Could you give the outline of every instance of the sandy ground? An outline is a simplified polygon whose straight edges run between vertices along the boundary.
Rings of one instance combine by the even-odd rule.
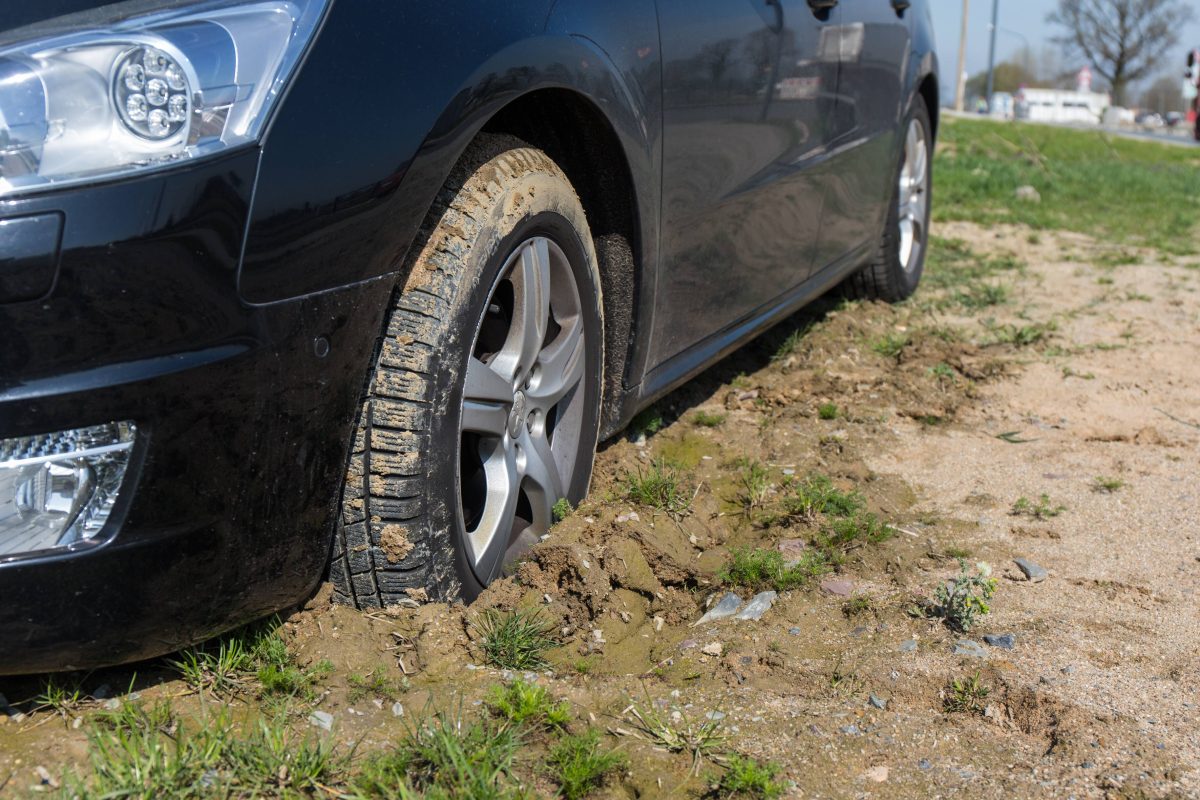
[[[1008,302],[976,312],[936,300],[955,290],[927,291],[913,304],[829,306],[796,318],[660,402],[663,429],[610,443],[599,456],[592,498],[471,609],[431,605],[368,615],[331,605],[323,594],[286,619],[287,638],[303,664],[329,658],[335,668],[312,705],[333,715],[335,740],[364,752],[387,745],[423,707],[475,709],[487,688],[512,676],[484,666],[473,622],[485,608],[539,607],[562,641],[546,674],[528,675],[571,704],[580,724],[592,724],[629,757],[629,767],[597,795],[611,798],[696,797],[707,792],[719,752],[736,752],[780,763],[792,797],[1200,797],[1200,491],[1194,483],[1200,471],[1200,265],[1105,247],[1082,236],[954,224],[936,232],[968,243],[975,260],[1011,256],[1026,269],[985,279],[1011,287]],[[734,548],[809,540],[812,525],[765,522],[737,502],[746,460],[762,463],[770,477],[762,508],[771,509],[791,478],[818,473],[859,492],[896,533],[884,544],[850,548],[833,584],[784,593],[761,621],[692,624],[725,589],[716,576]],[[41,710],[0,722],[0,794],[22,795],[37,780],[34,765],[56,775],[87,758],[86,725]],[[958,558],[993,564],[999,583],[990,614],[965,635],[913,612],[959,569]],[[672,516],[633,504],[623,497],[624,480],[661,457],[681,465],[690,511]],[[717,720],[722,741],[694,768],[690,753],[668,753],[640,733],[630,708],[654,709],[680,726]],[[84,687],[134,685],[144,698],[167,697],[193,712],[216,700],[196,696],[159,663],[86,676]],[[346,675],[383,669],[405,686],[398,697],[351,700]],[[951,682],[978,674],[989,692],[977,713],[948,712],[944,702]],[[1050,333],[1025,344],[997,343],[995,330],[1051,324]],[[1016,500],[1044,495],[1057,515],[1042,519],[1011,513]],[[552,794],[532,752],[519,772],[535,794]],[[1050,573],[1042,582],[1027,582],[1012,560],[1030,558]],[[12,701],[31,695],[37,680],[0,684]],[[874,343],[890,335],[907,341],[898,356],[880,355]],[[1013,650],[983,645],[983,634],[1013,634]],[[869,600],[863,613],[848,614],[846,593]],[[712,428],[695,424],[698,412],[727,415]],[[953,652],[962,638],[977,643],[977,656]],[[837,419],[820,419],[821,403],[837,404]],[[308,707],[295,710],[295,727],[305,729]],[[223,701],[246,710],[257,701],[242,697]],[[392,715],[393,699],[407,708],[405,719]]]

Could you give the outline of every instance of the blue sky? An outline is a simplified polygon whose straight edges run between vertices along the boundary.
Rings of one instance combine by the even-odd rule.
[[[1056,28],[1045,23],[1045,17],[1056,4],[1053,0],[1000,0],[999,26],[1002,30],[997,34],[997,61],[1001,61],[1024,46],[1023,38],[1008,31],[1023,35],[1035,51],[1057,33]],[[962,0],[929,0],[933,7],[940,63],[943,77],[944,100],[953,96],[953,73],[956,68],[961,20]],[[992,8],[992,0],[971,0],[967,55],[967,70],[972,74],[986,69],[988,50],[988,30]],[[1195,19],[1183,33],[1177,53],[1168,54],[1163,60],[1164,67],[1178,66],[1181,75],[1187,50],[1200,45],[1200,7],[1196,7]]]

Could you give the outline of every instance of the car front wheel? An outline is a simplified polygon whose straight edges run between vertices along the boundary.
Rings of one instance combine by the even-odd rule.
[[[362,607],[378,607],[411,598],[470,599],[551,527],[560,500],[576,505],[587,493],[600,419],[603,337],[599,270],[584,211],[566,176],[546,154],[509,137],[483,136],[469,148],[444,189],[403,287],[396,293],[361,410],[344,487],[330,570],[337,598]]]

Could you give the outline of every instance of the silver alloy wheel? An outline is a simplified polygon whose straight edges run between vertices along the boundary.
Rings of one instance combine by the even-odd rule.
[[[523,241],[505,261],[477,329],[465,379],[460,427],[458,488],[461,528],[468,560],[480,581],[485,584],[495,575],[497,566],[547,532],[553,521],[553,505],[568,492],[577,459],[583,415],[583,392],[579,390],[585,374],[584,323],[576,280],[566,255],[552,240],[540,236]]]
[[[913,119],[909,125],[904,146],[904,160],[899,179],[899,207],[898,212],[900,239],[899,246],[900,266],[906,271],[910,271],[921,262],[921,255],[925,243],[928,206],[928,160],[929,156],[928,137],[925,127],[919,119]]]

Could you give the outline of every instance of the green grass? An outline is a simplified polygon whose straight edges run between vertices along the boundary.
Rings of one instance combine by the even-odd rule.
[[[790,480],[784,484],[777,517],[770,521],[776,524],[786,524],[799,521],[814,522],[823,516],[842,517],[852,516],[865,509],[865,498],[856,491],[844,491],[837,488],[827,476],[815,474],[801,480]]]
[[[651,702],[645,708],[634,702],[628,709],[629,720],[635,729],[635,735],[657,747],[673,753],[688,753],[692,759],[692,774],[697,774],[704,759],[716,756],[724,749],[728,738],[720,721],[715,719],[698,720],[683,711],[677,716],[668,715],[665,711],[659,711]]]
[[[782,796],[786,788],[785,782],[776,780],[781,768],[773,763],[766,763],[739,755],[734,755],[729,758],[724,771],[719,777],[712,775],[708,776],[708,782],[713,786],[712,795],[719,798],[744,798],[748,800],[773,800]]]
[[[50,675],[43,679],[42,690],[33,700],[33,711],[49,711],[67,720],[77,715],[86,700],[80,681],[68,681],[60,676]]]
[[[909,343],[909,338],[906,334],[898,333],[889,333],[871,342],[871,349],[877,354],[886,358],[894,359],[898,359]]]
[[[981,672],[976,671],[972,676],[956,679],[945,689],[943,702],[944,708],[947,712],[958,713],[982,713],[984,709],[984,702],[990,693],[990,688],[981,682]]]
[[[622,484],[624,499],[645,506],[655,508],[672,515],[682,515],[690,508],[692,497],[686,490],[678,465],[660,457],[644,469],[640,465],[635,472],[626,472]]]
[[[698,426],[708,428],[715,428],[721,426],[727,419],[728,414],[722,413],[716,413],[699,410],[695,412],[692,418],[693,423]]]
[[[735,500],[745,514],[749,515],[756,509],[763,505],[767,498],[770,488],[769,472],[766,466],[756,460],[740,459],[736,484],[738,488]]]
[[[630,425],[631,433],[635,438],[640,435],[652,436],[661,430],[666,424],[662,414],[652,405],[636,415]]]
[[[402,694],[404,687],[403,681],[387,676],[388,668],[384,665],[380,665],[364,675],[353,673],[347,674],[346,681],[349,688],[348,699],[351,703],[367,698],[377,698],[383,700],[395,700]]]
[[[196,722],[178,717],[165,700],[151,706],[127,702],[115,710],[98,713],[89,735],[89,774],[84,778],[75,773],[64,777],[64,796],[82,798],[145,798],[260,797],[298,797],[315,793],[324,785],[337,782],[348,766],[348,757],[338,753],[330,740],[292,733],[285,717],[255,717],[239,727],[225,709]]]
[[[876,604],[873,598],[867,594],[858,594],[847,600],[843,605],[842,610],[845,616],[852,618],[872,613],[876,610]]]
[[[1092,485],[1094,491],[1109,494],[1114,493],[1125,486],[1125,482],[1121,479],[1113,477],[1097,476],[1094,480]]]
[[[816,580],[831,571],[831,565],[824,551],[814,549],[805,552],[798,564],[787,566],[782,554],[775,550],[739,548],[732,551],[730,560],[718,574],[718,579],[728,586],[742,587],[755,592],[770,589],[784,591],[808,587]]]
[[[939,152],[934,165],[938,199],[934,212],[936,221],[965,220],[988,225],[996,223],[1021,223],[1036,229],[1060,229],[1076,231],[1125,244],[1153,246],[1172,254],[1189,254],[1197,251],[1195,198],[1200,195],[1200,160],[1193,149],[1114,137],[1098,132],[1072,130],[1041,125],[997,123],[983,120],[947,119],[940,129]],[[1018,202],[1014,191],[1021,185],[1033,185],[1041,195],[1042,203]]]
[[[839,414],[839,409],[837,405],[833,403],[824,403],[819,405],[817,410],[819,419],[827,421],[838,419]]]
[[[569,516],[573,511],[572,505],[566,497],[557,499],[552,508],[552,515],[555,523],[561,522]]]
[[[1066,506],[1053,504],[1049,496],[1043,493],[1035,501],[1023,496],[1014,503],[1010,513],[1014,516],[1026,516],[1041,520],[1056,517],[1067,510]]]
[[[547,728],[565,728],[571,719],[570,706],[565,702],[555,702],[548,690],[543,687],[517,679],[504,686],[492,686],[485,700],[485,704],[496,717],[512,725],[534,725]]]
[[[546,760],[547,772],[558,785],[561,796],[569,800],[581,800],[594,789],[602,785],[607,775],[620,768],[626,763],[622,753],[602,749],[599,732],[589,728],[585,733],[565,736],[551,746]]]
[[[394,749],[368,757],[353,783],[357,797],[426,798],[433,800],[515,800],[527,796],[513,785],[512,768],[523,738],[517,729],[491,720],[469,721],[443,712],[413,723]]]
[[[471,623],[480,635],[480,645],[489,664],[504,669],[527,670],[540,670],[549,667],[544,655],[559,643],[551,635],[553,625],[536,611],[519,610],[507,613],[490,609],[481,613]]]

